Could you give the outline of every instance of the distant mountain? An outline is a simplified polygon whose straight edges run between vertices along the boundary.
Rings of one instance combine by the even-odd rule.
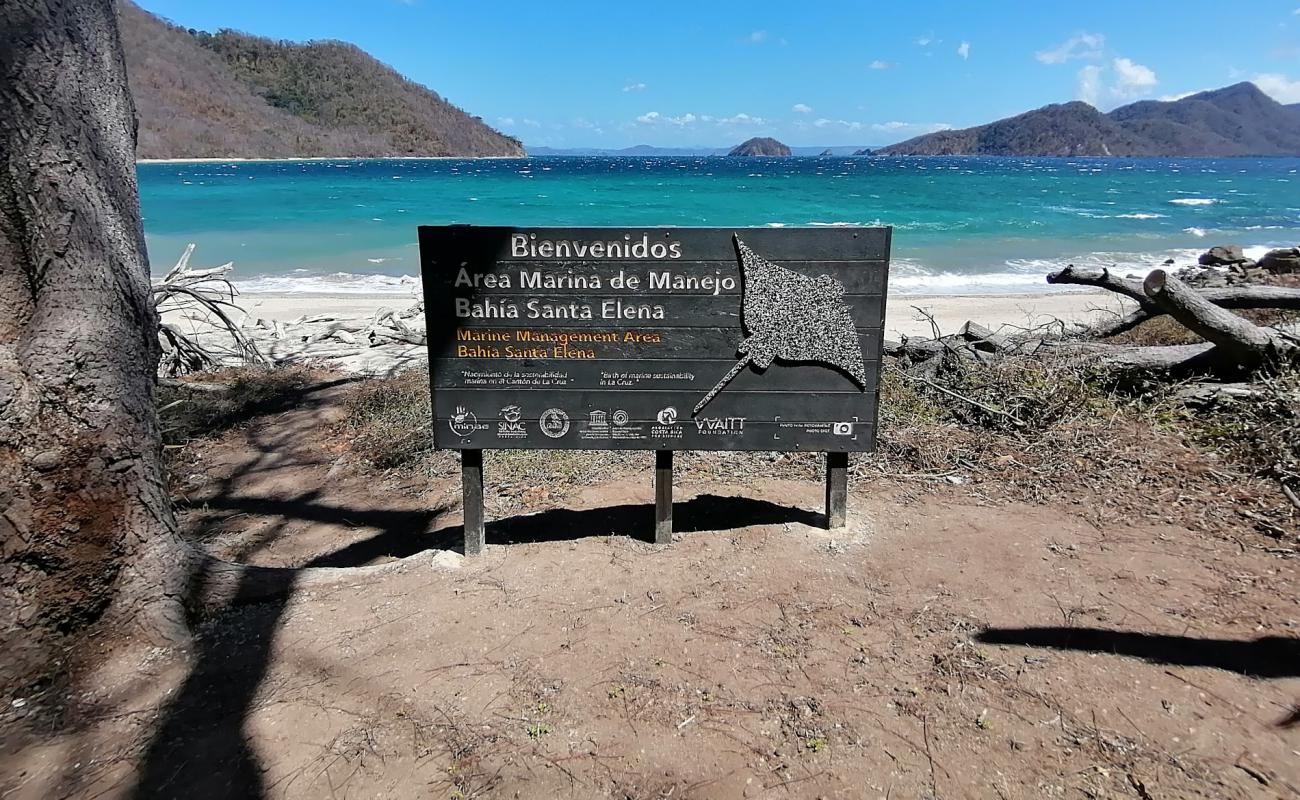
[[[1143,101],[1127,105],[1106,114],[1081,101],[1049,106],[978,127],[927,134],[875,151],[887,155],[1099,156],[1259,156],[1300,155],[1300,111],[1294,106],[1284,106],[1266,95],[1253,84],[1245,82],[1217,90],[1199,93],[1176,101]]]
[[[735,147],[727,155],[732,156],[791,156],[791,150],[788,146],[770,137],[754,137]]]
[[[174,26],[126,0],[119,0],[120,23],[130,85],[140,119],[138,156],[142,158],[231,157],[523,156],[522,145],[447,102],[433,91],[408,80],[353,45],[340,42],[284,43],[227,30],[213,34]]]
[[[643,145],[619,149],[603,148],[556,148],[540,146],[528,146],[527,150],[530,155],[537,156],[619,156],[642,157],[681,157],[724,156],[729,154],[732,148],[689,147],[683,148],[672,148]],[[865,150],[858,146],[804,146],[790,148],[792,156],[845,156],[869,154],[871,150]]]

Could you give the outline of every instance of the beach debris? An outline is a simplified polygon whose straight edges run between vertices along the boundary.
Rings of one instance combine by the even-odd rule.
[[[226,276],[233,268],[233,261],[208,269],[194,269],[188,265],[197,245],[189,243],[171,271],[151,287],[154,305],[159,319],[159,336],[162,352],[159,367],[160,374],[171,376],[204,370],[232,363],[265,365],[269,363],[256,344],[243,330],[244,310],[234,301],[239,293]],[[233,315],[241,317],[237,323]]]

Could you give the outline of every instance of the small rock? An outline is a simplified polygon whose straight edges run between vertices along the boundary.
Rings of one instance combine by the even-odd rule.
[[[1203,265],[1212,266],[1226,266],[1247,261],[1242,249],[1239,245],[1214,246],[1199,257],[1198,262]]]
[[[62,455],[60,451],[56,450],[49,450],[38,454],[31,459],[29,463],[32,468],[42,472],[54,469],[61,463]]]
[[[1274,249],[1267,253],[1259,260],[1258,265],[1262,270],[1275,275],[1286,274],[1300,274],[1300,247]]]

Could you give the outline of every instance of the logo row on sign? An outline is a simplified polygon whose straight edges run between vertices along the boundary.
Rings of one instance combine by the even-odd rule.
[[[626,410],[618,409],[610,411],[599,409],[588,411],[586,426],[579,432],[582,439],[628,439],[643,438],[643,426],[633,421]],[[518,405],[507,405],[501,409],[496,425],[496,436],[501,439],[525,439],[528,433],[522,410]],[[701,435],[743,435],[746,417],[699,417],[692,420]],[[543,435],[553,439],[563,438],[570,432],[572,419],[564,409],[552,407],[542,412],[537,421],[537,427]],[[650,426],[649,436],[656,438],[680,438],[683,431],[678,410],[673,406],[667,406],[656,414],[655,424]],[[479,422],[476,413],[458,405],[454,414],[447,420],[453,434],[462,438],[490,429],[492,425]],[[826,423],[827,432],[833,435],[850,437],[854,435],[856,420]],[[785,428],[798,423],[783,423],[777,418],[773,421]]]

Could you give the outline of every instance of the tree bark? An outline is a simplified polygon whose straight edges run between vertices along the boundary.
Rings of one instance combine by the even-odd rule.
[[[3,0],[0,4],[0,470],[6,478],[0,489],[0,681],[17,692],[76,667],[76,648],[96,626],[135,639],[171,645],[187,638],[184,599],[196,555],[179,539],[165,486],[153,391],[159,351],[135,174],[135,112],[128,90],[113,0]]]
[[[1048,284],[1061,284],[1091,286],[1116,292],[1138,303],[1138,308],[1121,317],[1094,325],[1088,333],[1098,338],[1108,338],[1125,332],[1152,318],[1164,315],[1166,311],[1147,297],[1142,285],[1112,276],[1108,270],[1093,271],[1077,269],[1071,265],[1064,269],[1047,275]],[[1300,289],[1274,286],[1240,286],[1236,287],[1196,290],[1201,297],[1222,308],[1242,310],[1247,309],[1271,309],[1300,310]]]
[[[1180,280],[1160,268],[1149,273],[1143,284],[1144,292],[1160,309],[1209,342],[1214,343],[1217,357],[1245,370],[1251,370],[1262,366],[1295,359],[1299,350],[1297,345],[1276,331],[1258,326],[1210,301]]]

